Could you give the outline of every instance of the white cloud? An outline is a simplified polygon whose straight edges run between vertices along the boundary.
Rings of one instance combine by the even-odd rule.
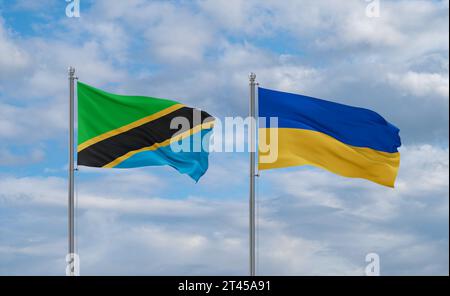
[[[411,71],[406,72],[408,73],[400,74],[388,74],[388,79],[394,86],[400,88],[406,95],[411,94],[417,96],[424,97],[429,95],[449,99],[449,76],[444,74],[432,73],[419,73]]]
[[[4,79],[13,75],[16,75],[20,72],[25,70],[29,65],[30,60],[29,56],[23,49],[19,47],[11,37],[6,28],[4,28],[4,22],[0,15],[0,82]],[[2,83],[0,83],[0,92],[3,87]]]
[[[236,0],[217,0],[215,1],[197,1],[197,4],[204,15],[207,17],[210,24],[214,24],[218,29],[222,31],[250,35],[255,33],[263,35],[270,32],[271,21],[274,19],[269,9],[264,6],[268,2]]]
[[[42,149],[36,148],[32,149],[26,153],[22,154],[14,153],[9,150],[5,148],[0,147],[0,165],[4,166],[27,165],[38,162],[44,159],[46,153]]]
[[[444,24],[449,21],[445,6],[437,2],[419,1],[386,1],[380,4],[380,17],[371,18],[366,15],[367,2],[356,0],[352,1],[344,0],[330,2],[325,0],[312,2],[292,0],[283,2],[275,1],[269,2],[268,6],[277,17],[274,26],[281,27],[304,38],[312,38],[315,45],[324,46],[328,49],[335,49],[352,47],[353,50],[358,50],[358,45],[363,50],[367,50],[371,47],[375,50],[401,48],[404,56],[406,52],[414,52],[441,49],[448,49],[448,29]],[[417,25],[427,23],[427,26]]]
[[[326,246],[325,258],[328,251],[336,255],[334,259],[340,258],[347,261],[346,267],[335,273],[344,274],[343,270],[355,274],[361,274],[358,263],[363,261],[366,253],[373,252],[380,254],[382,261],[382,274],[423,274],[448,273],[448,264],[440,265],[447,258],[448,242],[447,233],[449,181],[448,169],[449,165],[448,149],[426,145],[403,148],[400,172],[395,189],[389,189],[361,180],[344,178],[318,169],[293,169],[286,172],[274,170],[262,173],[260,183],[262,195],[260,199],[263,219],[278,223],[277,231],[261,230],[264,235],[261,239],[261,244],[270,243],[263,241],[283,229],[292,236],[313,240]],[[332,263],[327,271],[321,270],[322,274],[342,264]],[[280,253],[285,249],[280,247]]]
[[[441,256],[448,248],[444,221],[448,218],[448,149],[429,146],[406,147],[402,152],[402,167],[396,189],[385,188],[362,180],[346,179],[323,171],[299,169],[293,172],[275,171],[264,173],[259,181],[258,230],[258,270],[260,274],[363,274],[366,253],[378,252],[382,259],[382,274],[443,274],[449,270]],[[243,183],[238,189],[242,197],[238,199],[218,200],[212,191],[207,198],[193,197],[182,199],[173,199],[166,194],[167,186],[155,187],[158,182],[153,176],[143,172],[109,172],[102,177],[80,182],[78,198],[78,243],[85,274],[246,274],[248,217],[247,186]],[[25,212],[58,211],[58,219],[64,220],[66,205],[66,184],[64,179],[52,177],[42,178],[33,177],[19,178],[6,176],[0,179],[0,201],[4,207],[21,209]],[[4,258],[17,254],[21,256],[33,256],[22,251],[30,242],[12,246],[3,242],[1,248]],[[431,232],[420,227],[427,224],[440,226]],[[140,187],[148,184],[148,191],[133,191],[133,187]],[[46,228],[42,228],[33,234],[46,236]],[[51,270],[57,274],[60,266],[55,264]],[[223,167],[232,175],[235,167]],[[33,220],[21,219],[22,223],[32,223]],[[64,232],[54,242],[56,247]],[[223,178],[218,174],[213,178]]]
[[[66,101],[67,99],[67,70],[69,66],[73,66],[77,69],[76,74],[82,81],[87,81],[94,85],[101,85],[105,83],[112,83],[120,81],[125,77],[123,71],[115,67],[101,55],[99,44],[95,41],[88,41],[80,45],[70,44],[66,42],[37,39],[28,41],[26,45],[33,49],[36,66],[30,74],[30,79],[25,81],[27,89],[17,93],[27,95],[28,97],[33,96],[43,97],[48,96]]]
[[[439,199],[440,205],[432,209],[436,214],[445,215],[445,205],[448,209],[448,202],[445,197],[448,193],[448,169],[449,165],[448,148],[441,148],[428,145],[421,146],[402,147],[400,151],[401,155],[401,163],[395,189],[385,188],[365,180],[351,179],[345,178],[317,169],[281,173],[274,171],[263,172],[263,178],[275,180],[275,188],[282,188],[281,193],[289,194],[296,197],[296,201],[299,205],[322,206],[339,210],[369,220],[373,219],[377,221],[393,219],[402,214],[399,208],[411,201],[411,206],[421,207],[425,203],[428,196]],[[346,188],[351,188],[347,197],[351,198],[351,204],[344,199]],[[356,201],[353,197],[361,195],[360,199]]]
[[[76,75],[80,77],[80,81],[86,81],[94,85],[101,85],[107,83],[112,83],[124,80],[125,75],[123,71],[117,68],[100,53],[100,45],[93,41],[88,41],[80,45],[56,40],[48,40],[44,38],[29,38],[13,43],[10,39],[0,42],[0,140],[13,140],[15,144],[37,142],[57,136],[67,128],[68,100],[67,67],[74,66],[77,70]],[[0,22],[0,39],[5,37]],[[2,50],[8,50],[3,55]]]
[[[147,29],[145,35],[148,39],[148,47],[150,52],[153,52],[155,57],[160,61],[164,61],[164,63],[181,63],[198,62],[202,61],[207,48],[216,42],[213,38],[212,34],[208,29],[208,23],[197,16],[179,10],[175,10],[164,16],[160,23]]]
[[[94,26],[87,24],[86,29],[99,37],[103,35],[102,32],[108,27],[120,32],[118,36],[114,33],[113,37],[107,32],[107,40],[114,39],[113,46],[120,42],[121,48],[130,41],[129,35],[124,34],[123,26],[136,32],[146,44],[147,52],[151,55],[151,63],[160,62],[168,64],[182,64],[202,61],[206,49],[218,41],[213,38],[214,28],[207,22],[203,15],[194,13],[189,6],[165,1],[150,1],[132,0],[125,5],[121,3],[112,3],[108,1],[97,1],[88,13],[88,17],[93,20]],[[110,47],[106,44],[105,50],[114,53],[115,49]]]
[[[28,144],[55,136],[55,133],[65,129],[67,125],[67,121],[64,115],[66,114],[61,112],[61,104],[50,102],[50,106],[42,104],[30,104],[30,106],[20,107],[14,105],[6,104],[0,102],[0,137],[4,142],[1,144],[6,145],[9,143],[20,144],[26,143]]]

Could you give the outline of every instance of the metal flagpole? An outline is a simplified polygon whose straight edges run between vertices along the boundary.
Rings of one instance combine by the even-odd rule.
[[[255,137],[256,136],[255,132],[256,128],[255,107],[256,103],[255,102],[256,74],[250,73],[249,77],[250,93],[250,185],[249,208],[249,214],[250,222],[249,220],[250,231],[249,235],[250,259],[250,276],[255,276],[255,246],[256,248],[255,241],[256,243],[255,236],[255,174]]]
[[[69,164],[68,168],[69,172],[68,197],[68,249],[70,258],[68,263],[69,269],[68,275],[73,276],[75,275],[75,239],[74,235],[75,225],[74,221],[75,217],[74,194],[74,82],[76,78],[75,75],[75,68],[69,67],[68,71],[69,77],[69,145]]]

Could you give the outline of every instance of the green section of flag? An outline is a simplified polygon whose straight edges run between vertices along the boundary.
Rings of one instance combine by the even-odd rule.
[[[131,123],[179,103],[174,101],[150,97],[138,96],[127,96],[108,93],[78,81],[77,85],[78,99],[78,145],[90,139],[110,131]]]

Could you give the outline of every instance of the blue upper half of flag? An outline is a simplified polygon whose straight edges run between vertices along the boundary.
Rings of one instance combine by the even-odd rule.
[[[288,128],[312,130],[326,134],[348,145],[359,147],[365,147],[380,151],[392,153],[397,152],[397,148],[401,146],[401,142],[398,128],[386,120],[376,112],[366,109],[337,103],[311,97],[272,90],[262,88],[258,88],[258,99],[259,117],[278,117],[278,128]],[[259,127],[269,127],[269,120],[265,120],[265,126]]]

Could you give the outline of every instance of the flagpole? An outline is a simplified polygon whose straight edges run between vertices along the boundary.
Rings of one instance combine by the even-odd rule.
[[[73,276],[75,275],[75,264],[74,260],[75,250],[75,239],[74,235],[75,225],[75,217],[74,213],[75,209],[74,204],[74,83],[76,78],[75,75],[75,68],[69,67],[68,71],[69,77],[69,158],[68,175],[69,179],[68,190],[68,249],[70,261],[68,262],[69,266],[69,271],[68,275]]]
[[[249,214],[249,225],[250,229],[249,233],[250,263],[250,276],[255,276],[255,268],[256,264],[255,259],[256,259],[255,254],[255,212],[255,153],[255,132],[256,128],[255,107],[255,97],[256,81],[255,83],[256,76],[253,72],[249,74],[250,96],[250,179]]]

